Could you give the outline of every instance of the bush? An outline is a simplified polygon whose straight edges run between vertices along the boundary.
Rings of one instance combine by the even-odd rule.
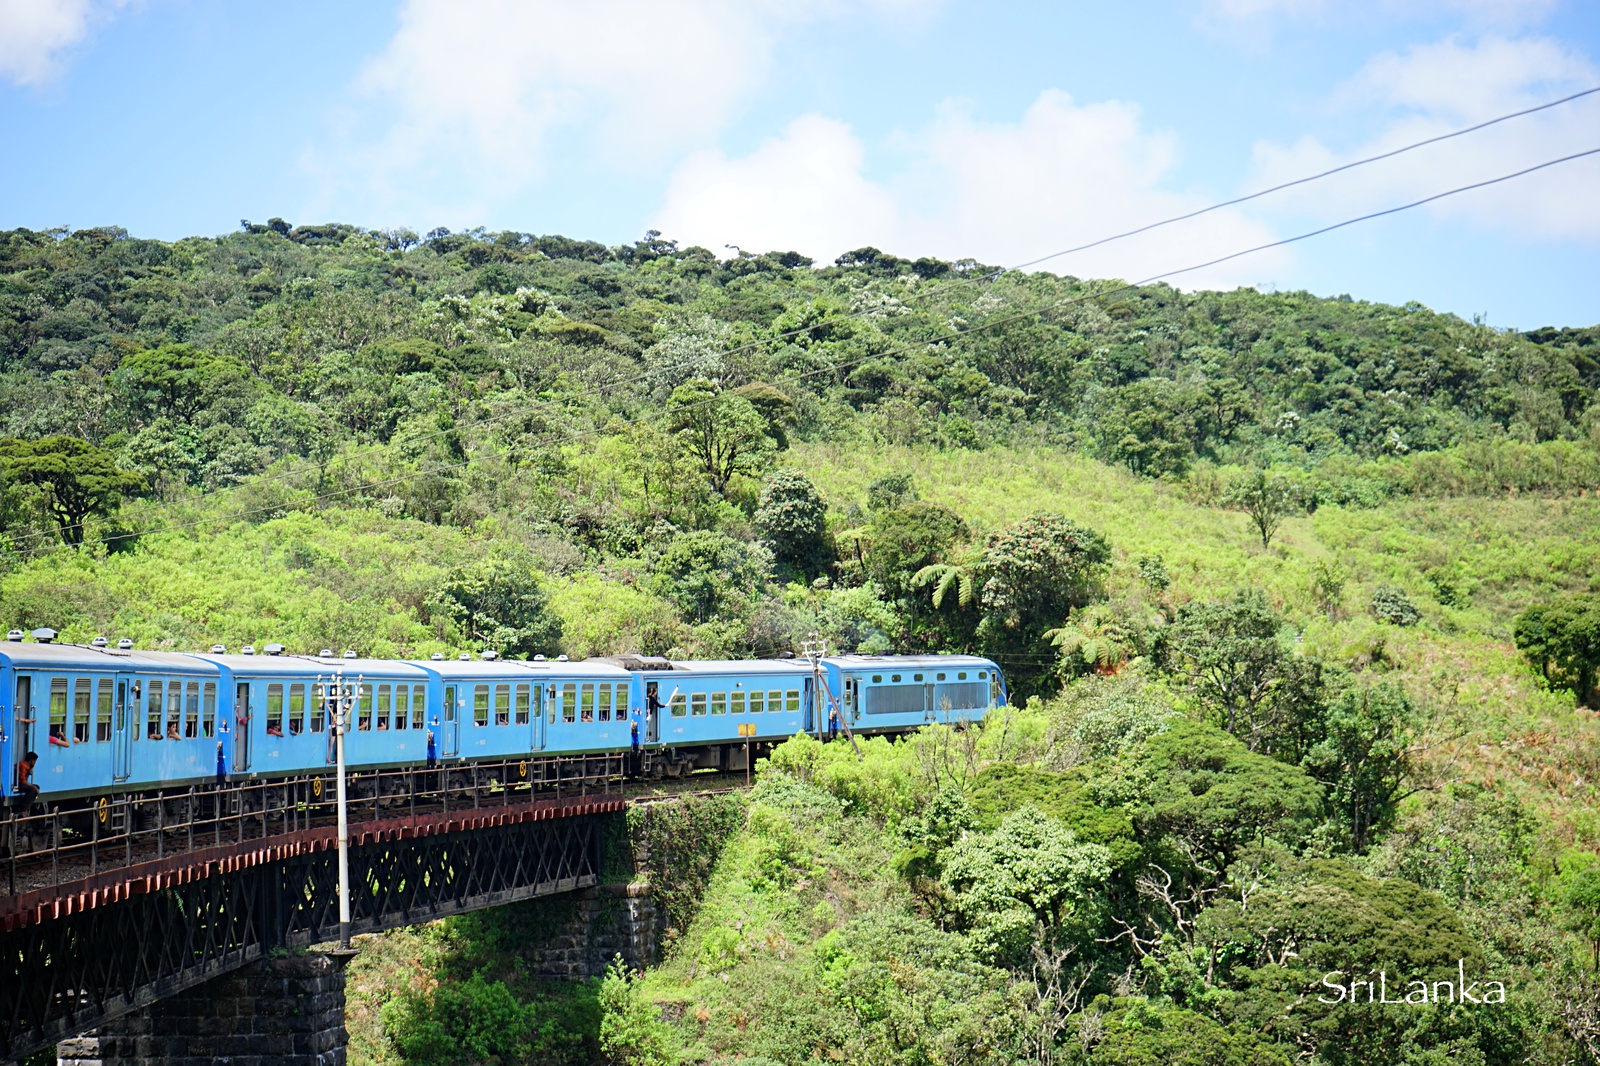
[[[1396,586],[1384,584],[1377,587],[1373,593],[1369,608],[1372,614],[1381,621],[1400,626],[1410,626],[1416,624],[1421,618],[1420,612],[1409,599],[1404,591]]]

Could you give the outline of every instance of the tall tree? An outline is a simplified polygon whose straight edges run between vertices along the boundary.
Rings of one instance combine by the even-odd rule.
[[[1580,594],[1531,607],[1516,619],[1513,633],[1516,644],[1550,684],[1572,690],[1581,705],[1590,700],[1600,673],[1600,595]]]
[[[85,521],[91,515],[108,515],[119,506],[123,495],[143,491],[146,482],[140,474],[120,469],[112,453],[76,438],[57,436],[31,441],[11,439],[0,442],[0,469],[9,480],[38,487],[63,539],[75,547],[82,546]]]
[[[1222,498],[1224,506],[1242,511],[1249,517],[1258,534],[1265,549],[1285,518],[1302,510],[1298,489],[1290,479],[1281,473],[1268,474],[1264,469],[1256,469],[1234,479],[1228,486]]]
[[[757,474],[783,443],[780,410],[768,385],[754,391],[755,400],[743,394],[743,390],[725,391],[718,384],[700,378],[674,388],[667,405],[668,424],[694,458],[717,493],[724,493],[735,474]]]

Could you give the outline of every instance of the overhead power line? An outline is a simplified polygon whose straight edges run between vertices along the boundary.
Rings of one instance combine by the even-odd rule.
[[[1006,273],[1023,270],[1048,261],[1191,219],[1208,213],[1409,152],[1422,147],[1468,134],[1512,119],[1541,112],[1600,92],[1599,86],[1535,106],[1502,115],[1465,127],[1238,197],[1033,259],[980,277],[963,277],[931,291],[940,295],[948,294],[955,286],[988,282]],[[342,462],[470,429],[478,428],[528,413],[535,404],[454,426],[396,438],[353,455],[338,456]],[[719,352],[723,356],[739,354],[774,342],[791,339],[816,327],[811,324]],[[643,382],[647,375],[637,375],[567,394],[568,401]],[[256,478],[254,484],[272,483],[305,473],[303,466]],[[870,309],[838,315],[829,322],[856,320],[874,313]],[[220,487],[203,491],[190,499],[199,502],[225,489]],[[1304,239],[1305,235],[1281,243]],[[1199,265],[1186,270],[1202,269]]]
[[[1499,116],[1453,131],[1421,140],[1381,153],[1340,165],[1317,173],[1278,184],[1238,197],[1049,254],[1014,266],[1009,270],[1021,270],[1067,255],[1087,250],[1269,195],[1276,192],[1317,181],[1330,176],[1404,154],[1423,147],[1466,135],[1509,120],[1550,109],[1600,92],[1598,86],[1556,100]]]
[[[941,341],[973,335],[1016,321],[1050,313],[1091,300],[1099,300],[1149,284],[1259,252],[1303,240],[1360,222],[1400,213],[1459,194],[1501,183],[1577,159],[1600,155],[1599,147],[1548,161],[1501,176],[1463,185],[1399,206],[1362,215],[1284,239],[1246,249],[1200,263],[1168,270],[1135,282],[1124,283],[1062,299],[1038,307],[996,316],[976,325],[955,330]],[[504,458],[496,451],[375,482],[368,482],[318,495],[290,506],[302,506],[396,485],[419,477],[452,472],[489,459]],[[120,534],[114,538],[101,537],[83,543],[103,543],[112,539],[128,539],[176,531],[216,522],[227,522],[285,509],[281,503],[268,506]],[[832,364],[780,380],[794,383],[825,374],[830,374],[885,355],[909,351],[923,344],[901,343],[860,358]],[[520,447],[535,449],[595,436],[614,427],[640,424],[658,417],[653,414],[585,430],[552,436]],[[37,554],[50,548],[31,548],[18,551],[18,556]],[[716,397],[683,408],[688,411],[717,401]]]

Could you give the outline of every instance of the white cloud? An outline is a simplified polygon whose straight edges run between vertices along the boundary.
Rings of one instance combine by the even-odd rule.
[[[1334,95],[1336,113],[1345,116],[1377,112],[1387,117],[1381,132],[1348,149],[1335,149],[1310,136],[1290,145],[1262,143],[1255,147],[1255,188],[1393,149],[1506,113],[1533,106],[1600,83],[1595,64],[1558,42],[1541,38],[1490,37],[1469,44],[1453,39],[1377,57]],[[1262,202],[1265,208],[1297,211],[1328,218],[1391,206],[1600,145],[1600,99],[1590,97],[1419,150]],[[1522,236],[1600,238],[1600,159],[1581,160],[1429,205],[1431,213]]]
[[[1205,205],[1205,197],[1162,188],[1176,161],[1176,144],[1171,135],[1143,130],[1137,108],[1119,101],[1079,106],[1063,92],[1042,93],[1017,123],[982,124],[958,107],[947,106],[932,124],[899,140],[908,165],[884,181],[868,178],[865,147],[845,124],[813,115],[798,119],[779,137],[734,160],[714,150],[693,156],[676,171],[654,225],[669,236],[720,250],[726,242],[757,251],[794,249],[826,262],[848,249],[871,243],[902,256],[972,257],[991,263],[1010,265]],[[1168,229],[1044,264],[1044,269],[1083,276],[1140,278],[1272,240],[1272,232],[1235,211],[1221,211]],[[1281,254],[1269,254],[1175,280],[1186,287],[1250,284],[1285,263]]]
[[[683,150],[708,143],[772,72],[772,50],[782,35],[805,23],[860,14],[913,18],[937,0],[406,0],[396,34],[360,76],[355,99],[339,118],[335,141],[308,150],[305,162],[331,185],[348,184],[354,175],[383,201],[422,202],[436,208],[441,196],[416,193],[431,178],[447,198],[468,191],[473,207],[526,186],[546,169],[556,150],[599,156],[609,165],[646,173],[667,168]]]
[[[1355,19],[1433,17],[1443,16],[1462,17],[1476,23],[1505,24],[1522,24],[1543,18],[1558,6],[1558,0],[1204,0],[1202,7],[1205,17],[1222,22],[1236,22],[1275,18],[1351,21]]]
[[[58,73],[61,52],[82,40],[87,34],[93,21],[107,14],[111,8],[123,6],[128,0],[113,0],[97,3],[92,0],[0,0],[0,75],[20,85],[40,85]]]

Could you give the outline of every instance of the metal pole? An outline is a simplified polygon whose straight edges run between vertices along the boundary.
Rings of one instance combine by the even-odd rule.
[[[349,889],[349,835],[348,830],[345,761],[345,726],[347,701],[342,690],[335,706],[337,835],[338,850],[339,932],[341,949],[349,949],[351,945],[350,928],[351,915]]]

